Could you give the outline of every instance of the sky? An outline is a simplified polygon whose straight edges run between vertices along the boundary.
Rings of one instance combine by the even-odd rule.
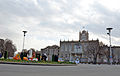
[[[111,34],[112,36],[112,45],[120,46],[120,20],[120,0],[0,0],[0,38],[5,39],[11,39],[13,42],[17,47],[17,51],[21,51],[22,50],[23,42],[23,32],[21,32],[25,30],[29,32],[26,33],[25,48],[27,49],[34,48],[37,50],[41,50],[39,49],[44,48],[47,46],[55,45],[59,45],[60,41],[66,40],[67,41],[74,40],[78,40],[79,38],[79,31],[83,31],[83,28],[89,32],[89,39],[92,40],[90,39],[96,40],[97,38],[104,43],[104,44],[109,45],[108,37],[106,29],[108,27],[112,27],[113,29]]]

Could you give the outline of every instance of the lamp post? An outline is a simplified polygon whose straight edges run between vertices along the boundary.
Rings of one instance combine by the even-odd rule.
[[[108,29],[108,33],[106,33],[110,36],[109,37],[110,49],[110,63],[112,66],[113,59],[112,61],[112,56],[111,43],[111,30],[114,28],[106,28],[107,31]]]
[[[24,35],[28,32],[26,31],[21,31],[24,33],[23,42],[23,51],[24,49],[25,37],[27,35]]]

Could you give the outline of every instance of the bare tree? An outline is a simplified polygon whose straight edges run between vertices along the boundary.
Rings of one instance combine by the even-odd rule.
[[[2,54],[3,56],[4,50],[4,40],[2,39],[0,39],[0,51]]]
[[[89,41],[88,44],[86,54],[87,52],[88,57],[93,59],[93,63],[96,64],[98,55],[99,53],[99,41],[97,40],[95,41]]]
[[[5,39],[4,44],[4,51],[7,51],[8,53],[9,58],[10,56],[14,56],[14,52],[17,50],[15,45],[13,44],[12,40],[8,39]]]
[[[108,63],[109,61],[109,55],[110,57],[108,47],[107,45],[101,45],[103,46],[99,46],[99,56],[102,60],[102,58],[105,59],[107,58]],[[103,63],[103,60],[102,61]]]

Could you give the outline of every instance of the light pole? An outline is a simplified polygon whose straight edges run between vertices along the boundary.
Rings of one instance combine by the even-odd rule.
[[[24,35],[28,32],[26,31],[21,31],[24,33],[23,42],[23,51],[24,49],[25,37],[27,35]]]
[[[114,28],[106,28],[107,31],[108,29],[108,33],[106,33],[110,36],[109,37],[110,49],[110,63],[112,66],[113,59],[112,61],[112,56],[111,43],[111,30]]]

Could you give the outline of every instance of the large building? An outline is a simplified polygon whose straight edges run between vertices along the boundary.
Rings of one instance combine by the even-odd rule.
[[[68,61],[75,61],[76,59],[80,59],[79,60],[83,58],[87,58],[85,59],[91,58],[89,59],[93,60],[94,56],[92,56],[92,52],[93,50],[96,54],[98,52],[100,44],[98,39],[96,40],[89,40],[89,35],[88,31],[83,30],[82,32],[79,32],[79,40],[77,41],[60,41],[60,53],[59,58],[63,58],[63,60]]]

